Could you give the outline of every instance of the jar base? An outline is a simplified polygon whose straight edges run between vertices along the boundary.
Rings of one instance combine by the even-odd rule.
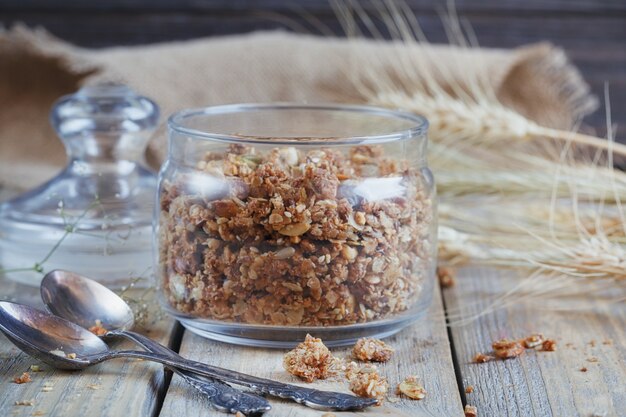
[[[211,321],[177,317],[182,325],[191,332],[205,338],[235,345],[283,349],[292,348],[303,340],[307,334],[321,338],[327,347],[336,347],[353,345],[361,337],[385,338],[393,335],[425,315],[425,308],[422,312],[400,317],[373,322],[341,326],[317,327],[269,326]]]

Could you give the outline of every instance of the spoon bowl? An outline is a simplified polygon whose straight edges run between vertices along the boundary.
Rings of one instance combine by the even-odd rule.
[[[87,330],[99,321],[106,330],[127,330],[133,327],[134,321],[133,312],[126,302],[114,292],[99,283],[72,272],[61,270],[55,270],[45,275],[41,283],[40,291],[42,299],[50,311],[54,314],[72,321]]]
[[[89,361],[81,358],[88,356],[105,354],[109,349],[107,345],[97,336],[85,329],[67,320],[49,314],[29,306],[3,301],[0,305],[0,328],[13,343],[30,355],[54,367],[64,369],[83,369],[90,365]],[[67,357],[71,354],[76,354],[76,359]]]

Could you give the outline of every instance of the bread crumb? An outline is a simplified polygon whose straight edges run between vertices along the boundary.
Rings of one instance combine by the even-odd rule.
[[[381,340],[373,338],[362,338],[358,340],[353,348],[353,354],[355,358],[364,361],[385,362],[389,360],[394,351],[394,349]]]
[[[22,375],[13,379],[13,382],[17,384],[23,384],[25,383],[32,382],[32,380],[29,373],[28,372],[24,372]]]

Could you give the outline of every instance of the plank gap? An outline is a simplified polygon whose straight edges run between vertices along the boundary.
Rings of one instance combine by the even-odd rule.
[[[456,349],[451,327],[450,326],[449,319],[447,316],[448,309],[446,301],[444,294],[445,289],[438,283],[440,288],[439,295],[441,298],[443,307],[446,329],[452,360],[454,372],[462,404],[464,407],[467,403],[467,400],[464,386],[463,381],[459,359],[457,355]]]

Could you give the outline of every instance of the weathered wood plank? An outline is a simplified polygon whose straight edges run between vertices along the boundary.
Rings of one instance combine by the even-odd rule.
[[[76,372],[55,370],[21,352],[0,333],[0,416],[31,416],[64,417],[72,416],[143,417],[155,416],[167,386],[164,368],[158,364],[135,360],[113,360]],[[9,282],[2,282],[2,298],[18,299],[22,302],[35,299],[38,289],[15,285]],[[146,335],[162,343],[168,344],[173,333],[174,322],[168,318],[151,325],[149,331],[143,331]],[[13,378],[19,376],[24,372],[30,372],[32,382],[19,385],[12,382]],[[111,343],[114,348],[131,348],[132,344],[124,342]],[[20,294],[7,294],[6,289],[11,287],[19,289]],[[42,371],[36,372],[29,371],[30,365],[39,365]],[[32,401],[32,405],[15,405],[24,401]]]
[[[624,416],[626,369],[626,309],[623,304],[602,308],[587,294],[584,298],[559,301],[559,306],[575,308],[570,311],[558,311],[546,308],[541,302],[517,302],[492,314],[488,314],[462,327],[452,327],[451,332],[464,387],[472,384],[474,392],[466,395],[467,403],[476,406],[480,416],[558,417],[563,416]],[[448,311],[464,317],[487,308],[492,297],[503,293],[515,280],[510,271],[471,267],[461,270],[455,287],[444,290],[444,297]],[[471,363],[475,353],[491,351],[491,342],[501,338],[520,338],[536,332],[558,340],[557,352],[530,351],[515,359],[477,364]],[[591,303],[590,309],[581,309],[579,303]],[[588,368],[585,373],[580,370],[584,367]]]
[[[408,375],[416,375],[422,378],[428,394],[424,400],[418,401],[403,399],[395,403],[386,402],[383,406],[374,408],[364,413],[334,413],[338,416],[358,415],[367,416],[438,416],[455,417],[463,415],[462,408],[449,348],[440,295],[438,290],[427,317],[387,341],[396,348],[396,352],[389,363],[381,366],[382,373],[387,376],[391,385],[390,398],[397,398],[393,393],[398,383]],[[180,351],[182,355],[197,360],[267,378],[329,390],[349,392],[346,381],[342,378],[336,381],[324,381],[307,384],[288,374],[282,367],[282,358],[285,351],[232,346],[203,339],[187,331],[184,335]],[[160,417],[224,416],[225,414],[211,408],[209,404],[186,386],[179,377],[175,375],[166,396]],[[271,399],[272,409],[266,416],[314,416],[318,417],[323,413],[289,402]],[[332,353],[341,357],[348,357],[349,349],[334,348]]]

